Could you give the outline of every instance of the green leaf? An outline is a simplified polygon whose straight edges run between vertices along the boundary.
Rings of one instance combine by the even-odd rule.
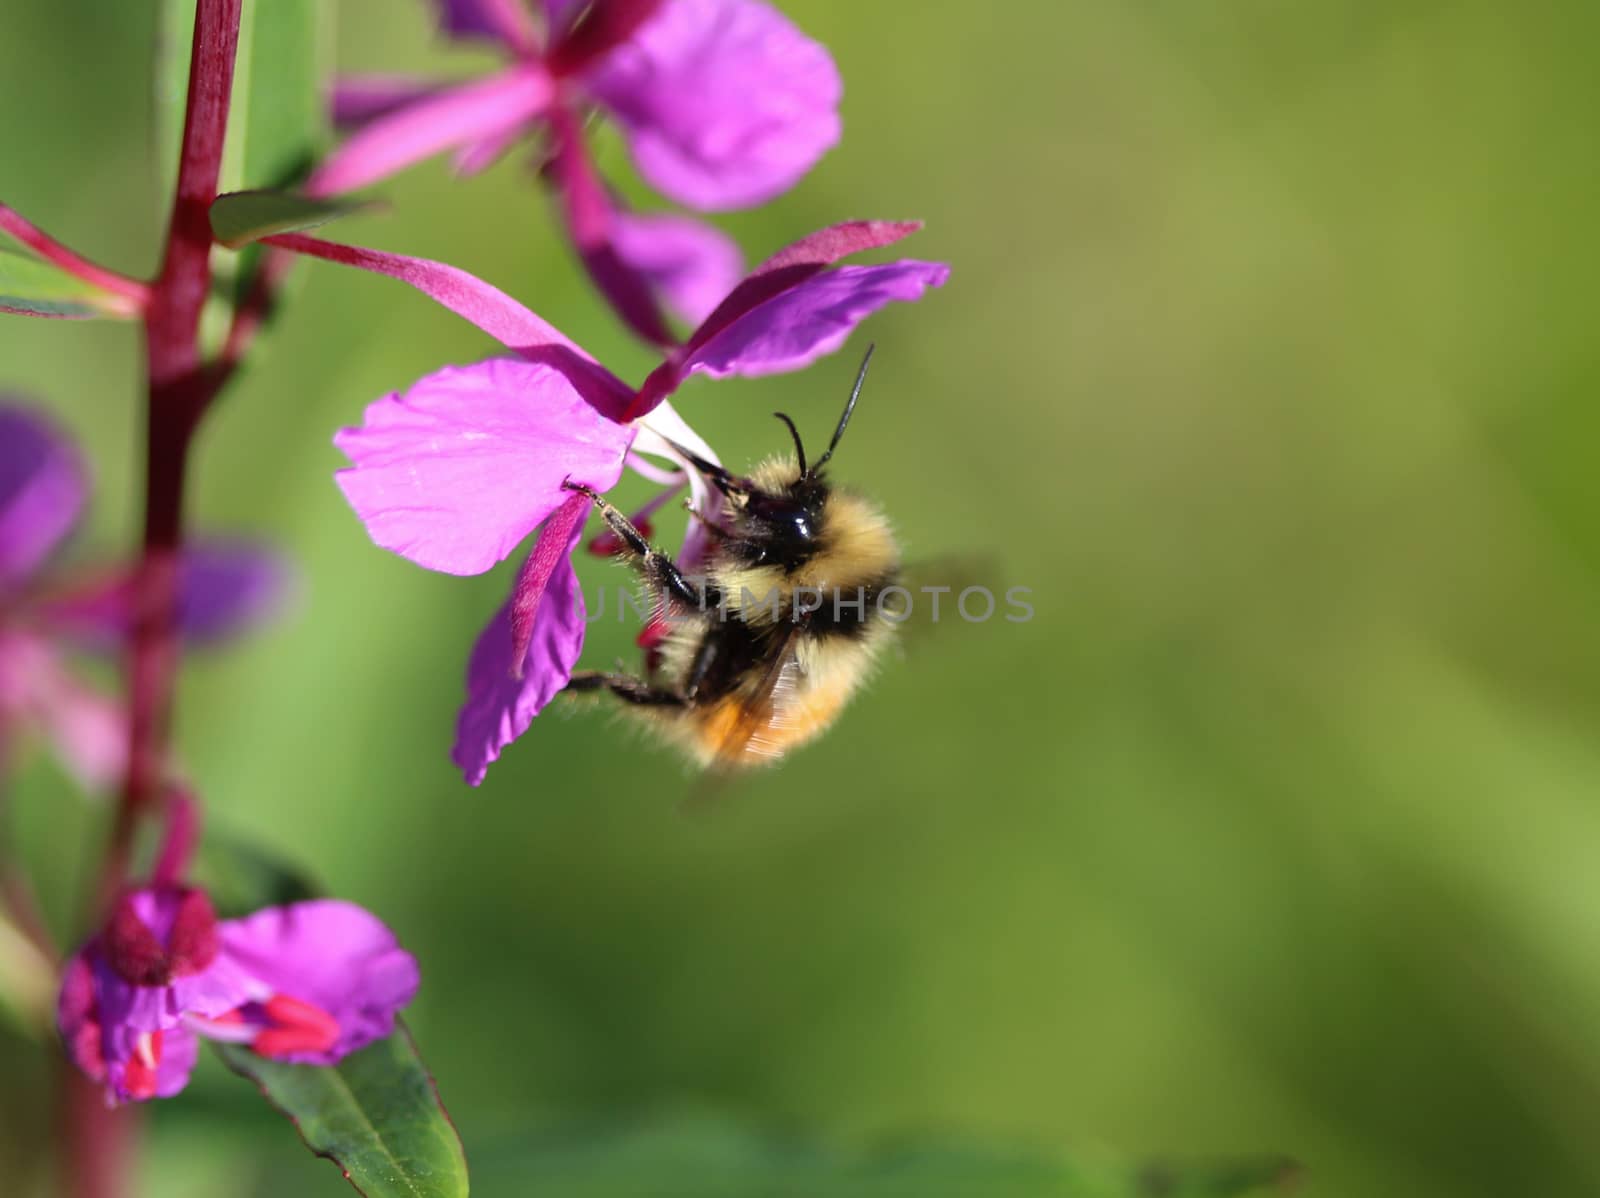
[[[393,1034],[329,1068],[270,1061],[239,1045],[213,1044],[228,1067],[255,1082],[269,1102],[291,1120],[310,1151],[334,1161],[354,1187],[367,1198],[459,1198],[469,1193],[467,1167],[461,1144],[407,1030],[401,1024]]]
[[[210,220],[214,236],[224,245],[235,249],[275,234],[313,228],[368,206],[357,200],[319,199],[283,192],[263,190],[230,193],[219,196],[210,207]]]
[[[158,176],[156,180],[160,202],[169,205],[173,194],[184,120],[192,38],[197,0],[162,0],[157,19],[154,89],[153,133]]]
[[[244,0],[228,139],[223,166],[222,189],[283,188],[305,177],[328,134],[329,120],[325,90],[327,6],[322,0]]]
[[[243,0],[239,43],[219,191],[290,189],[308,173],[330,133],[326,89],[331,6],[318,0]],[[196,0],[162,0],[158,32],[155,120],[161,201],[169,202],[176,175],[184,117]],[[209,353],[219,346],[229,325],[232,308],[248,293],[260,264],[261,248],[247,246],[240,254],[218,256],[214,261],[215,286],[203,319],[202,341]]]
[[[52,1028],[57,980],[57,963],[46,956],[12,923],[0,914],[0,1015],[17,1030],[32,1038],[42,1038],[45,1029]]]
[[[119,310],[117,299],[48,262],[0,247],[0,312],[69,319],[132,315]]]
[[[222,191],[289,187],[307,172],[328,134],[328,119],[324,89],[327,37],[326,7],[315,0],[244,0],[221,182]],[[155,123],[163,197],[168,199],[176,173],[184,116],[196,0],[164,0],[159,20]]]
[[[1294,1167],[1282,1158],[1260,1158],[1225,1164],[1152,1164],[1132,1166],[1090,1158],[1070,1161],[1047,1154],[963,1143],[913,1146],[867,1155],[830,1154],[811,1146],[758,1136],[732,1122],[706,1117],[680,1118],[622,1132],[584,1134],[528,1145],[526,1141],[476,1153],[478,1179],[488,1193],[560,1195],[564,1198],[679,1198],[692,1193],[697,1198],[1244,1198],[1249,1195],[1284,1194],[1296,1179]]]

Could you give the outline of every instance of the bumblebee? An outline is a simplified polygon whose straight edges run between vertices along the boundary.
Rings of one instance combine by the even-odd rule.
[[[620,543],[620,553],[660,597],[664,639],[648,653],[643,677],[617,672],[577,671],[565,689],[574,692],[607,692],[706,767],[735,770],[772,763],[827,729],[868,675],[876,656],[894,633],[897,612],[883,601],[901,577],[900,553],[887,518],[875,502],[832,485],[825,472],[853,415],[871,358],[869,347],[826,453],[809,464],[799,431],[787,415],[774,413],[789,429],[795,456],[770,458],[741,478],[675,445],[721,494],[720,520],[706,522],[710,548],[693,574],[685,571],[649,542],[622,512],[590,488],[568,482],[568,488],[588,495]]]

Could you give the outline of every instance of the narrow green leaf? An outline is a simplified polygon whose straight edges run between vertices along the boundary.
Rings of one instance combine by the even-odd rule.
[[[221,183],[222,191],[288,187],[304,176],[327,137],[329,125],[324,88],[328,24],[326,7],[316,0],[244,0]],[[159,19],[155,106],[160,188],[167,199],[175,176],[184,118],[195,0],[163,0]]]
[[[367,1198],[463,1198],[469,1191],[466,1161],[461,1144],[407,1030],[401,1025],[391,1037],[365,1048],[334,1067],[295,1065],[267,1060],[239,1045],[213,1045],[228,1067],[255,1082],[269,1102],[292,1121],[308,1148],[338,1165],[353,1187]]]
[[[153,131],[158,176],[155,180],[161,204],[170,204],[175,181],[184,119],[191,47],[197,0],[161,0],[157,21],[157,39],[155,61]]]
[[[0,311],[61,319],[80,319],[130,315],[119,310],[118,300],[50,263],[0,247]]]
[[[318,199],[285,192],[263,190],[230,193],[219,196],[210,207],[210,218],[213,234],[224,245],[235,249],[275,234],[313,228],[366,207],[363,202],[345,199]]]
[[[329,118],[324,83],[326,76],[326,18],[329,6],[320,0],[244,0],[234,92],[222,178],[222,190],[285,188],[306,176],[329,131]]]
[[[15,1029],[34,1039],[41,1038],[46,1029],[52,1027],[58,964],[46,956],[8,920],[0,915],[0,1016]]]
[[[326,91],[331,6],[320,0],[243,0],[239,44],[219,190],[227,193],[255,189],[289,189],[305,177],[328,139],[330,128]],[[162,203],[169,201],[176,174],[184,116],[196,0],[162,0],[159,23],[154,126]],[[215,286],[203,319],[202,340],[209,352],[218,348],[230,322],[232,309],[249,291],[261,262],[262,248],[248,245],[237,255],[218,255],[214,262]]]
[[[329,136],[331,124],[326,87],[331,6],[323,0],[243,0],[232,109],[220,183],[221,192],[290,188],[308,175]],[[261,250],[248,248],[231,264],[235,304],[248,293],[260,263]]]
[[[525,1141],[476,1153],[478,1179],[489,1193],[560,1195],[564,1198],[675,1198],[692,1193],[696,1198],[1243,1198],[1286,1193],[1295,1179],[1293,1167],[1282,1158],[1260,1158],[1224,1164],[1123,1164],[1092,1157],[1070,1160],[1054,1155],[966,1143],[917,1145],[868,1155],[829,1153],[812,1146],[762,1137],[726,1120],[697,1117],[675,1119],[625,1131],[550,1138],[530,1145]]]

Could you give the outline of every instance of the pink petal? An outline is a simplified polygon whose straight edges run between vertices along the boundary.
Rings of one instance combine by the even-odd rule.
[[[283,558],[261,546],[240,542],[198,540],[185,548],[182,564],[180,621],[183,635],[193,643],[211,643],[229,640],[269,620],[280,604],[288,588],[289,566]]]
[[[716,378],[728,375],[759,376],[799,369],[841,347],[858,323],[891,301],[909,302],[920,298],[926,288],[942,285],[950,271],[943,264],[906,260],[882,265],[843,267],[812,277],[752,309],[691,351],[678,366],[683,375],[700,371]]]
[[[122,709],[114,700],[68,680],[56,680],[39,714],[55,748],[56,754],[84,789],[92,793],[108,793],[119,783],[125,771],[127,756],[127,724]]]
[[[582,533],[582,519],[572,524],[563,552],[557,559],[547,581],[533,623],[527,651],[520,661],[516,659],[512,626],[513,601],[506,602],[485,628],[475,645],[467,670],[467,697],[459,715],[452,759],[472,786],[479,785],[504,748],[524,733],[538,714],[566,684],[582,649],[585,631],[585,609],[579,583],[571,563],[571,553]],[[521,678],[512,676],[520,665]]]
[[[690,337],[687,344],[691,350],[758,305],[818,273],[824,268],[847,256],[892,244],[920,230],[921,222],[855,221],[827,227],[804,237],[774,254],[735,286]]]
[[[125,715],[114,701],[88,688],[68,672],[63,661],[50,645],[38,636],[0,632],[0,723],[18,719],[42,731],[51,741],[61,763],[74,775],[87,792],[101,793],[118,784],[125,769],[128,733]]]
[[[82,464],[73,446],[52,422],[27,408],[11,405],[0,396],[0,591],[25,580],[44,560],[74,526],[86,498],[87,484]]]
[[[180,1027],[172,1026],[160,1032],[160,1046],[153,1091],[132,1092],[131,1083],[138,1032],[126,1026],[108,1026],[103,1030],[102,1041],[106,1065],[104,1080],[108,1104],[171,1097],[185,1088],[197,1060],[197,1042],[193,1034]]]
[[[633,431],[604,417],[582,399],[565,375],[547,364],[500,358],[467,367],[450,367],[423,378],[403,394],[394,393],[368,406],[362,426],[341,430],[334,442],[353,463],[335,478],[375,542],[427,568],[455,574],[478,574],[502,559],[571,495],[561,487],[568,478],[604,492],[618,480]]]
[[[499,133],[466,145],[457,150],[452,160],[453,169],[461,176],[471,176],[482,172],[495,164],[519,142],[523,139],[526,131],[519,127],[513,127]]]
[[[243,919],[224,921],[220,926],[223,956],[273,991],[315,1005],[336,1019],[340,1028],[339,1040],[325,1053],[287,1053],[282,1059],[311,1064],[332,1064],[351,1052],[391,1033],[396,1013],[413,998],[421,980],[415,959],[401,947],[392,931],[372,914],[351,903],[335,900],[313,900],[265,909]]]
[[[179,618],[181,633],[193,644],[208,644],[231,639],[266,621],[279,605],[287,588],[289,567],[281,557],[265,548],[243,542],[200,540],[186,547],[183,553]],[[132,609],[132,581],[126,572],[119,572],[40,603],[38,610],[48,625],[83,641],[89,648],[115,648],[128,633]]]
[[[437,93],[443,89],[438,82],[405,75],[355,75],[342,77],[334,81],[331,99],[332,118],[337,128],[348,129],[359,127]]]
[[[557,110],[551,120],[555,148],[547,176],[553,181],[572,241],[592,281],[624,322],[643,339],[664,349],[676,348],[677,340],[667,326],[647,277],[631,267],[619,254],[612,242],[617,212],[613,202],[590,161],[575,116],[563,110]]]
[[[654,369],[622,412],[625,419],[633,419],[650,412],[681,385],[693,367],[692,360],[699,349],[771,301],[809,281],[842,256],[891,244],[920,229],[920,222],[855,221],[828,227],[809,235],[778,252],[741,281],[689,337],[683,349]],[[746,335],[756,326],[745,326]]]
[[[334,195],[369,186],[421,160],[455,146],[481,141],[521,127],[543,111],[554,97],[553,83],[541,66],[522,65],[487,79],[434,93],[376,119],[351,136],[313,174],[306,187],[307,194],[318,196]]]
[[[510,50],[525,54],[537,49],[537,39],[532,21],[524,0],[434,0],[441,30],[450,36],[460,38],[487,38],[502,41]]]
[[[738,282],[743,268],[741,252],[733,240],[714,227],[687,216],[660,213],[640,214],[619,212],[613,217],[612,244],[620,260],[645,277],[663,296],[676,314],[692,325],[706,318]]]
[[[681,203],[708,211],[744,207],[768,200],[797,182],[839,138],[841,81],[827,49],[803,34],[773,7],[758,0],[671,0],[629,40],[599,62],[589,79],[590,90],[611,108],[624,127],[637,168],[654,187]]]
[[[266,244],[390,276],[412,286],[529,360],[551,364],[565,374],[586,400],[599,411],[617,419],[633,397],[634,390],[595,362],[584,350],[504,292],[466,272],[439,262],[329,242],[300,234],[283,234],[264,239]]]
[[[184,1089],[196,1064],[198,1055],[198,1041],[195,1035],[181,1026],[163,1031],[161,1052],[156,1071],[156,1098],[172,1097]]]

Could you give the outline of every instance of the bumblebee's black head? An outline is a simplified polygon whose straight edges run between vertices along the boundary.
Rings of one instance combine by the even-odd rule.
[[[827,451],[814,465],[808,465],[803,439],[790,416],[780,412],[773,414],[787,427],[795,448],[796,460],[792,478],[728,479],[728,486],[714,479],[739,509],[742,522],[747,523],[746,540],[761,551],[757,560],[793,568],[817,553],[829,488],[821,472],[836,449],[853,414],[873,351],[869,347]],[[742,488],[742,494],[734,495],[734,486]]]
[[[728,500],[736,527],[730,548],[737,556],[754,565],[777,565],[790,572],[813,557],[823,548],[824,511],[831,493],[822,471],[835,452],[856,406],[873,350],[870,346],[861,364],[850,395],[826,452],[813,464],[809,465],[800,432],[786,413],[773,413],[790,432],[796,455],[794,463],[771,462],[748,477],[738,477],[682,448],[676,447]]]
[[[792,569],[812,557],[821,546],[823,513],[829,490],[821,479],[802,470],[795,482],[764,486],[761,480],[748,480],[754,485],[735,503],[739,513],[739,536],[746,549],[743,556],[754,564],[773,564]]]

